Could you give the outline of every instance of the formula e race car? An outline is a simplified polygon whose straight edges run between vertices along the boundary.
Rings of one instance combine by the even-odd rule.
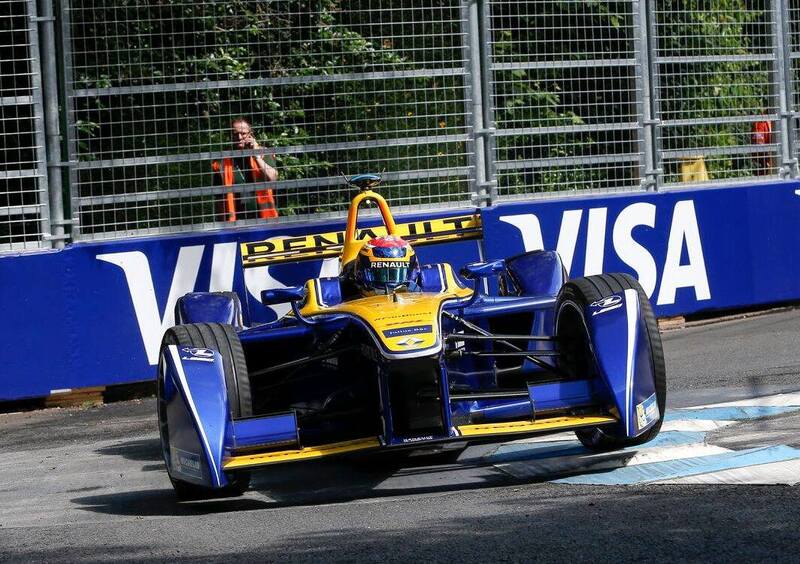
[[[176,325],[164,334],[158,366],[158,420],[165,464],[179,499],[194,499],[241,494],[249,485],[251,469],[362,451],[440,448],[446,443],[493,441],[571,430],[588,449],[603,451],[637,445],[655,438],[662,424],[666,396],[665,369],[661,342],[650,303],[637,281],[627,274],[606,274],[568,280],[559,255],[552,251],[534,251],[503,259],[464,265],[458,275],[449,264],[419,264],[410,243],[417,245],[480,237],[480,215],[460,217],[430,235],[395,223],[386,201],[371,189],[381,180],[377,175],[359,175],[348,180],[361,190],[352,201],[344,233],[313,236],[282,247],[277,239],[242,245],[243,267],[340,256],[341,275],[308,280],[303,286],[266,290],[260,295],[263,307],[281,304],[290,311],[276,321],[244,328],[240,300],[234,292],[188,293],[176,305]],[[385,227],[357,230],[359,207],[367,201],[377,204]]]

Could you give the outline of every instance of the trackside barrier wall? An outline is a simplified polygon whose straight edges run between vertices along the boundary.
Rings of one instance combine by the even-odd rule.
[[[264,289],[300,283],[308,278],[336,272],[335,259],[242,270],[238,244],[280,235],[289,236],[342,229],[341,221],[307,225],[277,226],[72,245],[62,250],[0,258],[0,278],[5,284],[0,299],[3,322],[0,326],[0,401],[47,395],[55,390],[153,379],[161,334],[172,324],[174,304],[179,296],[191,291],[235,289],[246,300],[246,322],[268,321],[283,311],[265,310],[253,299]],[[663,316],[800,299],[800,230],[800,181],[731,187],[502,204],[480,210],[484,227],[483,256],[490,260],[537,248],[558,249],[572,277],[593,273],[621,271],[637,275],[650,295],[657,314]],[[418,248],[423,262],[450,262],[456,267],[479,259],[482,253],[476,240]],[[461,210],[397,218],[401,221],[414,221],[465,212]]]

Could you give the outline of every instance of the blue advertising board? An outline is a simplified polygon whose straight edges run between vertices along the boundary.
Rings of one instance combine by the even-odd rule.
[[[732,308],[799,299],[800,292],[800,182],[783,182],[747,186],[620,195],[550,201],[503,204],[483,210],[484,248],[487,260],[538,248],[557,249],[571,277],[610,272],[629,272],[638,279],[649,296],[658,316],[689,314],[705,310]]]
[[[173,322],[175,301],[186,292],[235,290],[244,300],[246,323],[268,321],[287,311],[285,305],[266,308],[258,303],[261,290],[303,283],[307,278],[337,273],[336,259],[242,269],[239,244],[282,235],[288,236],[341,230],[342,221],[287,226],[282,225],[72,245],[62,251],[47,251],[0,258],[0,307],[3,313],[0,340],[3,362],[0,372],[0,400],[44,396],[61,389],[142,381],[153,379],[161,335]],[[481,210],[484,241],[467,241],[418,248],[422,262],[450,262],[456,269],[483,256],[491,260],[538,248],[558,249],[572,277],[601,272],[630,272],[641,280],[659,315],[663,316],[800,299],[800,230],[800,183],[794,181],[738,187],[578,198],[553,201],[505,203]],[[400,222],[462,214],[464,209],[399,217]]]
[[[0,401],[49,395],[56,390],[154,380],[160,342],[165,330],[174,324],[174,309],[177,298],[191,291],[236,291],[243,300],[245,323],[270,321],[287,312],[289,305],[264,307],[258,301],[262,290],[302,284],[309,278],[339,274],[336,259],[242,269],[239,244],[276,237],[343,230],[342,220],[300,225],[284,225],[72,245],[64,250],[0,257],[0,310],[4,312],[0,331],[0,351],[4,360],[0,373]],[[479,242],[474,240],[417,248],[420,261],[462,264],[479,260]],[[475,209],[397,216],[400,223],[475,212]],[[378,225],[379,219],[365,219],[363,226]]]

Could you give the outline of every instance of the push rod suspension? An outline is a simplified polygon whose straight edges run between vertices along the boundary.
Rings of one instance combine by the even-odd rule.
[[[552,342],[558,341],[557,337],[526,335],[499,335],[495,334],[491,335],[455,334],[447,334],[446,340],[458,341],[461,340],[514,340],[533,341]]]
[[[321,360],[325,360],[356,349],[356,347],[350,347],[342,348],[324,353],[305,357],[291,361],[261,369],[250,373],[250,377],[259,377],[274,372],[300,366]]]
[[[541,368],[563,378],[568,378],[567,374],[559,368],[534,356],[530,351],[524,351],[517,346],[505,340],[500,339],[496,342],[516,351],[525,353],[523,358],[526,358]],[[443,311],[443,315],[447,316],[454,321],[475,332],[481,335],[494,338],[493,334],[474,324],[448,311]]]
[[[526,357],[535,355],[537,357],[557,357],[560,353],[556,351],[537,351],[533,353],[530,351],[495,352],[476,351],[464,351],[460,354],[484,357],[488,357],[492,356],[497,357]]]
[[[463,401],[486,400],[498,399],[519,398],[528,398],[530,393],[526,390],[522,390],[520,391],[504,391],[482,392],[459,394],[450,393],[450,401]]]

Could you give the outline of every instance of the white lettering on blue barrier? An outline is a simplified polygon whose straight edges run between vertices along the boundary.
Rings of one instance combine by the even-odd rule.
[[[613,229],[612,240],[615,251],[620,259],[634,270],[639,281],[648,297],[652,296],[657,284],[657,269],[655,261],[649,251],[634,239],[633,232],[635,228],[640,226],[655,228],[656,214],[656,206],[650,203],[638,202],[624,208],[615,221]]]
[[[139,251],[134,251],[96,255],[98,260],[110,263],[122,268],[128,285],[137,321],[144,344],[149,364],[153,366],[157,363],[161,338],[166,330],[174,324],[174,309],[179,297],[194,290],[205,245],[183,247],[180,249],[163,317],[159,311],[150,265],[146,255]]]
[[[695,291],[695,296],[698,301],[711,299],[711,296],[703,252],[693,200],[678,201],[674,208],[666,258],[657,303],[659,305],[671,304],[675,302],[675,295],[678,288],[693,287]],[[688,263],[684,265],[680,264],[682,249],[685,241],[687,251]]]
[[[174,325],[174,309],[178,299],[185,294],[196,291],[196,283],[206,245],[180,247],[177,261],[173,272],[167,301],[162,315],[158,305],[151,269],[147,256],[140,251],[131,251],[96,255],[97,260],[113,264],[121,268],[126,280],[138,326],[149,364],[153,366],[157,364],[160,345],[164,332]],[[238,242],[218,243],[213,246],[212,267],[208,291],[232,291],[236,266]],[[259,301],[262,290],[287,287],[269,274],[269,267],[259,267],[244,270],[246,290]],[[320,276],[338,276],[338,258],[322,260]],[[279,304],[271,307],[279,317],[288,312],[290,305]]]
[[[585,276],[603,273],[603,269],[605,246],[605,237],[607,218],[607,208],[593,208],[589,210],[586,252],[584,267],[584,274]]]
[[[657,305],[669,305],[675,303],[677,288],[694,288],[696,301],[709,300],[711,296],[702,244],[693,200],[682,200],[675,204],[668,233],[667,251],[661,270],[660,286],[657,298]],[[653,296],[659,283],[658,268],[652,253],[635,239],[633,234],[636,227],[656,228],[656,205],[644,202],[636,202],[625,207],[613,221],[612,234],[612,246],[619,259],[632,269],[649,297]],[[584,275],[598,274],[602,272],[606,247],[607,208],[590,208],[588,215],[588,221]],[[571,272],[583,210],[565,210],[562,215],[562,221],[556,246],[567,271]],[[502,216],[498,219],[515,227],[520,231],[525,251],[544,249],[541,223],[534,213]],[[688,263],[681,265],[681,255],[685,244]]]

